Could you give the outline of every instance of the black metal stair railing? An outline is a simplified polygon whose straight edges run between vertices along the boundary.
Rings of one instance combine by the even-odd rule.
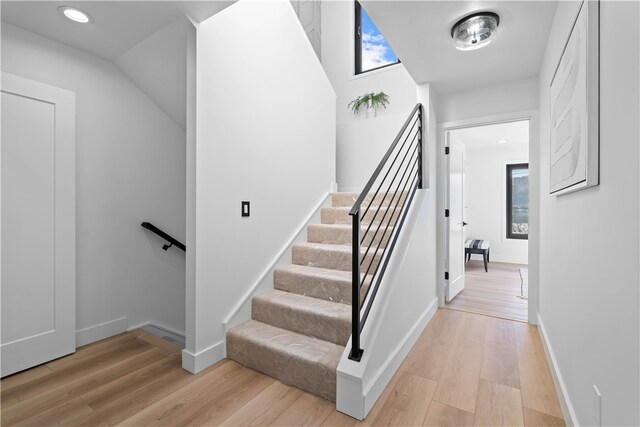
[[[186,247],[185,245],[152,224],[148,222],[142,222],[141,226],[159,236],[169,242],[162,247],[166,252],[170,247],[174,246],[186,252]]]
[[[377,293],[416,190],[422,188],[423,162],[422,158],[423,144],[422,126],[423,122],[422,104],[418,103],[414,108],[353,206],[349,214],[352,218],[352,338],[349,358],[360,362],[363,352],[360,341],[360,336]],[[362,234],[363,220],[369,223]],[[366,250],[362,253],[364,240],[368,241]],[[375,186],[375,192],[371,195],[371,190]]]

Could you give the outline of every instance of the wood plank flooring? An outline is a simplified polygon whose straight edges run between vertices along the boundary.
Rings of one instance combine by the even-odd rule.
[[[528,305],[527,300],[519,298],[521,287],[521,281],[518,269],[528,267],[525,265],[493,262],[489,263],[488,273],[484,271],[483,260],[473,259],[466,263],[465,278],[465,288],[450,302],[446,304],[447,308],[526,322]]]
[[[373,426],[451,426],[486,425],[564,426],[562,414],[536,327],[523,323],[447,309],[437,312],[366,419],[360,422],[336,411],[333,403],[280,382],[229,360],[224,360],[194,376],[181,368],[180,349],[142,330],[136,330],[82,347],[74,354],[6,378],[1,381],[1,424],[7,427],[17,425],[40,426],[146,426],[150,425],[179,426],[219,425],[338,426],[368,425]]]

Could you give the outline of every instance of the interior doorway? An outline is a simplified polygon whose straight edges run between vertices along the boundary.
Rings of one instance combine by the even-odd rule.
[[[528,285],[529,183],[529,153],[530,123],[529,119],[475,125],[448,130],[445,133],[445,235],[448,279],[444,288],[445,307],[465,311],[522,321],[528,321]]]

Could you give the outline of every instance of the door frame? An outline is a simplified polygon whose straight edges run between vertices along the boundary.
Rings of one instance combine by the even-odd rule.
[[[437,127],[437,146],[438,154],[436,159],[437,189],[437,248],[438,281],[437,294],[439,307],[445,307],[445,290],[447,282],[444,275],[448,261],[448,229],[444,214],[444,209],[448,208],[445,197],[446,193],[447,172],[445,162],[446,133],[449,131],[472,127],[529,120],[529,162],[530,184],[530,207],[528,248],[529,260],[528,264],[529,276],[528,321],[531,324],[537,324],[539,277],[539,259],[540,235],[539,228],[540,190],[540,179],[539,114],[537,109],[534,109],[439,123]]]

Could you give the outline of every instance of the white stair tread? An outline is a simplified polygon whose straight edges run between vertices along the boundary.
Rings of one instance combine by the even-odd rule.
[[[277,267],[276,270],[284,272],[289,272],[301,275],[310,276],[321,277],[325,279],[339,281],[343,281],[351,283],[352,275],[351,271],[346,271],[323,268],[303,265],[291,264],[289,265]]]
[[[330,318],[347,319],[350,323],[351,315],[351,307],[345,304],[307,296],[275,289],[272,289],[255,296],[253,300],[258,300],[284,308],[307,313],[308,315],[319,316]]]
[[[268,324],[337,344],[345,345],[349,339],[351,322],[351,306],[345,304],[273,289],[254,297],[252,304],[252,318]]]
[[[304,359],[325,365],[332,365],[335,369],[341,357],[345,347],[325,341],[253,320],[250,320],[230,329],[228,334],[244,338],[248,341],[252,341],[261,347],[272,349],[282,353],[286,353],[300,359]]]
[[[346,347],[320,340],[256,321],[251,320],[230,329],[227,334],[227,354],[229,358],[280,380],[318,395],[335,402],[336,384],[336,368]]]

